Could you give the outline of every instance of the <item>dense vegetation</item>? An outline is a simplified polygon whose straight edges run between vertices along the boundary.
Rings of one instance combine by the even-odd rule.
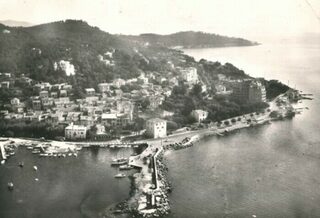
[[[57,137],[65,136],[64,135],[64,130],[65,126],[63,125],[58,125],[48,122],[32,121],[10,120],[0,120],[0,131],[1,135],[0,136],[13,137],[28,137],[37,138],[44,137],[50,139],[57,139]]]
[[[92,27],[82,21],[68,20],[24,28],[20,27],[6,27],[0,23],[0,72],[11,72],[17,75],[24,74],[37,81],[45,81],[53,83],[67,81],[73,85],[83,88],[88,87],[96,87],[97,82],[109,82],[114,79],[120,77],[124,79],[128,79],[138,76],[141,70],[159,70],[162,65],[160,59],[147,60],[142,52],[146,52],[146,56],[156,55],[161,52],[177,53],[179,52],[156,46],[146,49],[128,40],[123,40],[118,37],[102,31],[96,27]],[[54,70],[54,63],[65,59],[75,66],[76,75],[68,77],[61,69]],[[113,65],[107,65],[98,59],[98,55],[101,55],[113,62]],[[113,52],[112,58],[104,56],[105,52]],[[4,33],[4,30],[9,30],[11,33]]]
[[[195,85],[189,92],[186,86],[182,85],[180,86],[176,86],[173,91],[171,96],[166,99],[162,106],[162,108],[166,110],[175,112],[174,116],[172,117],[172,121],[176,123],[180,127],[193,123],[194,119],[190,115],[191,111],[197,109],[201,109],[209,112],[208,118],[207,120],[208,122],[213,121],[213,122],[220,121],[225,119],[243,114],[257,111],[262,110],[268,106],[268,104],[263,102],[254,104],[250,104],[234,102],[230,97],[226,96],[222,96],[214,95],[212,100],[207,99],[202,93],[201,86]]]

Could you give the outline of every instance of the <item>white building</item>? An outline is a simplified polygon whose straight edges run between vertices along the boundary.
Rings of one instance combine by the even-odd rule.
[[[188,67],[190,68],[183,69],[181,70],[181,74],[182,78],[190,84],[194,84],[198,83],[199,79],[198,78],[197,69],[193,67]]]
[[[98,85],[99,91],[100,93],[104,93],[110,91],[110,83],[99,83]]]
[[[54,70],[56,70],[60,67],[66,74],[68,76],[76,75],[75,74],[75,69],[74,65],[69,62],[69,61],[62,60],[57,63],[55,61],[54,66]]]
[[[85,126],[77,125],[73,125],[73,123],[70,124],[70,125],[65,128],[65,138],[68,139],[72,140],[81,139],[85,139],[86,137],[87,128]]]
[[[191,112],[191,116],[195,118],[198,123],[199,121],[199,123],[206,119],[208,115],[208,112],[203,110],[194,110]]]
[[[126,82],[126,81],[122,79],[118,78],[120,79],[115,79],[113,82],[113,86],[117,88],[119,88],[127,83]]]
[[[164,120],[157,118],[153,118],[155,119],[151,119],[146,122],[146,132],[148,136],[155,138],[159,138],[166,137],[167,135],[167,124],[166,120]]]
[[[87,96],[91,96],[95,95],[95,89],[93,88],[86,88],[85,91]]]
[[[252,81],[249,87],[249,94],[248,99],[250,103],[266,102],[266,91],[265,86],[260,83],[262,82],[256,81]]]
[[[16,106],[20,104],[20,100],[18,98],[14,98],[12,99],[11,100],[11,105]]]

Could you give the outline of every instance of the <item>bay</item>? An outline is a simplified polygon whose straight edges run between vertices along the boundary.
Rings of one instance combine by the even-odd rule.
[[[307,93],[313,93],[315,99],[311,101],[305,101],[299,106],[310,108],[291,120],[279,121],[262,127],[241,130],[224,138],[208,138],[192,148],[168,153],[166,157],[169,170],[169,179],[172,183],[173,190],[170,196],[172,211],[170,217],[257,217],[320,217],[320,126],[319,122],[320,106],[319,98],[320,76],[320,44],[302,43],[291,44],[279,43],[248,47],[243,47],[208,49],[195,49],[183,50],[187,54],[193,56],[197,61],[202,58],[223,63],[229,62],[254,77],[264,77],[268,79],[277,79]]]

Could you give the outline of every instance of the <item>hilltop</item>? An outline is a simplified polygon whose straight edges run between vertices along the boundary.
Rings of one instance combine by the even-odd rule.
[[[202,32],[186,31],[184,32],[179,32],[167,35],[162,35],[150,33],[148,34],[143,34],[136,36],[120,36],[123,38],[129,39],[152,44],[156,44],[168,47],[185,48],[209,48],[220,47],[243,46],[251,46],[258,45],[258,43],[254,42],[241,38],[229,37],[216,34],[213,34]]]

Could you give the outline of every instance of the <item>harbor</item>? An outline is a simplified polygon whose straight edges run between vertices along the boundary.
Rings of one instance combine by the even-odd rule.
[[[101,216],[107,218],[106,214],[132,214],[139,217],[151,217],[164,216],[170,213],[169,193],[171,192],[171,185],[167,178],[167,168],[163,161],[163,156],[167,150],[178,150],[190,147],[204,138],[210,136],[223,136],[236,130],[253,127],[259,125],[267,124],[272,121],[285,118],[288,112],[294,110],[294,108],[285,96],[280,96],[270,103],[270,107],[264,111],[259,113],[253,113],[231,118],[222,121],[205,129],[180,131],[165,138],[155,139],[148,139],[132,142],[117,140],[106,142],[68,142],[41,140],[37,140],[10,138],[1,138],[1,155],[6,157],[7,151],[12,155],[20,147],[25,147],[27,152],[40,157],[58,157],[63,159],[69,157],[74,157],[77,159],[79,152],[84,149],[90,149],[95,148],[108,150],[117,154],[115,157],[108,160],[108,165],[116,170],[112,175],[113,179],[120,181],[126,178],[130,179],[132,184],[130,197],[120,201],[113,207],[104,210]],[[139,152],[135,152],[128,156],[124,156],[123,154],[119,157],[118,153],[119,149],[139,149]],[[8,188],[14,190],[14,182],[8,181]],[[278,110],[278,115],[272,118],[271,114],[273,110]],[[138,172],[132,174],[123,172],[129,170],[137,170]],[[41,181],[41,178],[35,177],[34,181]],[[34,171],[38,171],[38,166],[33,166]],[[282,99],[280,105],[278,99]]]

